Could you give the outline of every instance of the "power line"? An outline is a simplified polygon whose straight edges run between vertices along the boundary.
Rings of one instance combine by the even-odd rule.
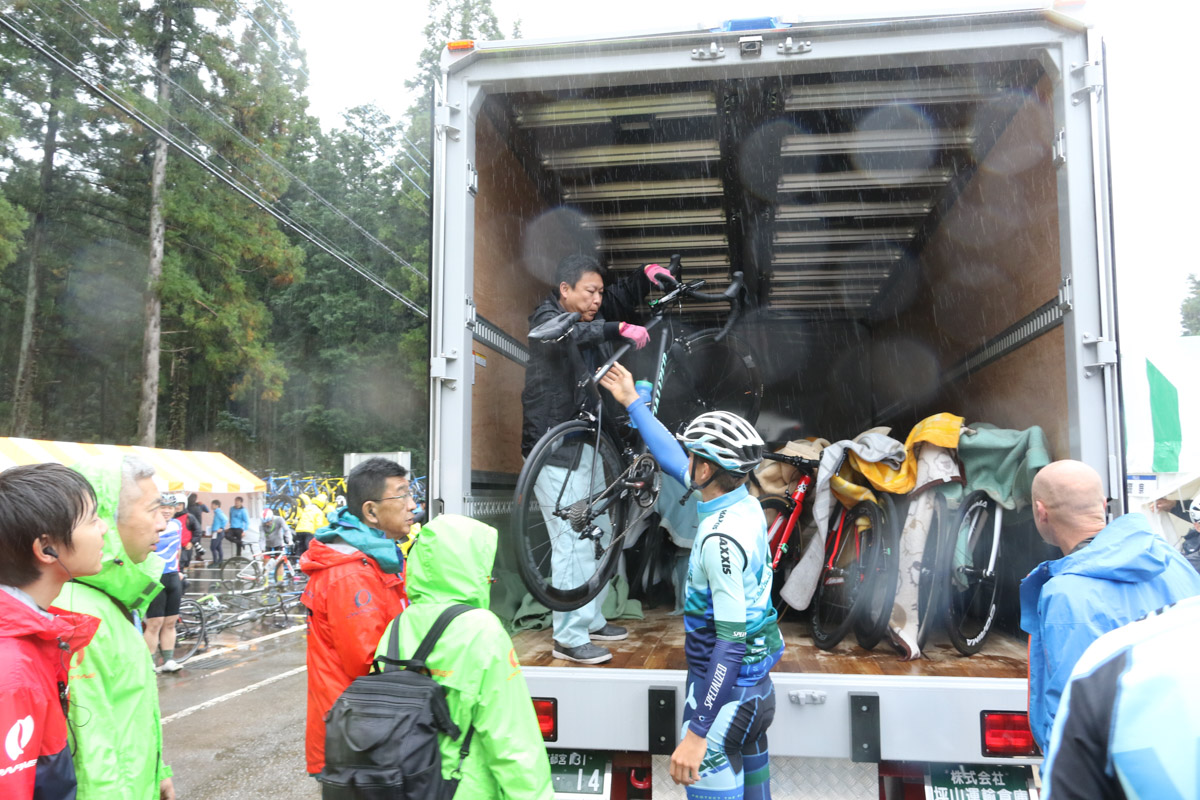
[[[17,38],[80,82],[91,94],[111,104],[164,140],[243,197],[298,233],[339,262],[365,278],[375,286],[423,317],[428,317],[428,312],[370,271],[319,238],[308,233],[284,214],[264,203],[239,183],[228,177],[159,124],[80,72],[76,66],[52,48],[38,40],[19,23],[11,19],[9,14],[0,12],[0,24],[14,34]]]
[[[301,187],[326,207],[348,223],[369,241],[382,249],[420,278],[425,279],[425,275],[419,270],[345,213],[335,206],[322,195],[251,141],[227,121],[222,118],[189,91],[165,73],[158,69],[156,65],[151,64],[148,68],[171,84],[246,145],[258,153],[263,159],[286,177]],[[96,26],[110,34],[116,41],[120,42],[120,38],[100,20],[89,13],[72,0],[64,0],[82,16]],[[219,149],[183,125],[194,137],[220,155]],[[247,174],[225,159],[224,160],[244,175]],[[162,109],[163,113],[173,120],[168,109]],[[246,175],[248,179],[257,186],[257,181]],[[122,45],[128,55],[130,50]]]

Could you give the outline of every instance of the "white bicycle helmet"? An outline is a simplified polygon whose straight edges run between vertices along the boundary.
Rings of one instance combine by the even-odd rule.
[[[723,469],[738,475],[745,475],[751,472],[761,463],[764,446],[764,441],[753,426],[740,416],[724,411],[711,411],[697,416],[677,438],[687,450],[718,465]]]
[[[1189,517],[1193,523],[1200,523],[1200,497],[1199,497],[1192,500],[1188,508],[1188,513]]]

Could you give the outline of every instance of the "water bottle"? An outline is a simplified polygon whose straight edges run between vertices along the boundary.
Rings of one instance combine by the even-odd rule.
[[[651,402],[653,389],[653,384],[649,381],[643,380],[635,381],[635,388],[640,399],[649,406]],[[631,418],[630,423],[632,427],[637,428],[636,424]]]

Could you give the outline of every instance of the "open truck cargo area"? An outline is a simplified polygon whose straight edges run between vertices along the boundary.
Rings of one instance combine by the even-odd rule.
[[[679,253],[686,279],[704,278],[715,292],[743,271],[751,306],[734,331],[752,350],[764,387],[757,426],[768,443],[812,436],[838,441],[883,424],[901,441],[918,420],[943,411],[1006,428],[1042,427],[1053,457],[1082,459],[1098,469],[1119,513],[1121,480],[1104,125],[1098,39],[1076,23],[1043,10],[799,25],[775,30],[677,33],[570,41],[480,43],[472,52],[448,55],[436,115],[431,480],[434,511],[470,514],[506,530],[520,457],[520,420],[529,313],[552,289],[554,264],[569,251],[593,252],[614,279]],[[982,655],[963,659],[935,640],[928,659],[900,664],[883,644],[871,655],[847,641],[830,654],[813,650],[800,611],[782,617],[788,656],[774,674],[780,705],[771,733],[772,756],[867,761],[1000,762],[981,753],[981,714],[1025,710],[1025,643],[1016,626],[1016,585],[1031,566],[1050,555],[1029,522],[1007,525],[1000,631]],[[652,610],[606,669],[572,667],[548,660],[549,633],[515,638],[533,694],[558,699],[558,746],[669,754],[674,743],[652,742],[654,689],[673,691],[679,718],[684,674],[681,622]],[[698,330],[720,324],[725,307],[696,303],[683,305],[684,323]],[[854,721],[851,698],[874,695],[867,724]],[[653,366],[634,360],[635,376]]]

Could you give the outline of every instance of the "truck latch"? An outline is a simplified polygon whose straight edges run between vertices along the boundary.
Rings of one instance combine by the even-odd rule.
[[[803,705],[813,705],[824,704],[826,701],[826,693],[818,690],[792,690],[787,694],[791,703]]]

